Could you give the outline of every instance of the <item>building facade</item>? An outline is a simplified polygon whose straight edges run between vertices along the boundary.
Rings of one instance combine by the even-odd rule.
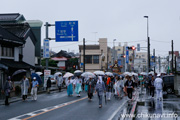
[[[111,57],[112,55],[111,48],[107,46],[107,38],[100,38],[99,41],[99,45],[86,45],[85,48],[85,70],[88,71],[93,72],[99,70],[104,70],[104,71],[109,69],[109,67],[112,63],[111,58],[113,57]],[[79,45],[80,61],[81,69],[83,69],[83,45]]]

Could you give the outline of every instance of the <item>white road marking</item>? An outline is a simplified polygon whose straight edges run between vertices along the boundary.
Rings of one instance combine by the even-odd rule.
[[[117,113],[127,102],[127,100],[125,100],[121,106],[119,106],[117,110],[112,114],[108,120],[112,120]]]
[[[39,114],[39,113],[35,114],[37,112],[41,111],[40,114],[41,113],[49,111],[53,109],[61,107],[72,104],[79,101],[86,99],[88,97],[84,97],[80,99],[79,99],[64,103],[62,103],[58,105],[53,106],[41,109],[28,113],[21,115],[13,118],[7,119],[10,120],[21,120],[26,118],[18,119],[20,118],[27,115],[27,116],[32,117],[30,116],[34,116],[38,114]],[[48,109],[49,108],[51,109]]]

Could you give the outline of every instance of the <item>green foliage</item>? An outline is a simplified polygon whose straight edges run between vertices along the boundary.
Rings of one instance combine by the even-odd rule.
[[[57,63],[59,62],[52,60],[50,58],[48,63],[50,67],[57,67]],[[46,59],[42,59],[41,61],[41,65],[44,66],[46,66]]]

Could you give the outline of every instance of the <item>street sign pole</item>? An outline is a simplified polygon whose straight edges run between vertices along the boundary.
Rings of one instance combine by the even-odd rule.
[[[46,22],[46,39],[48,39],[48,22]],[[48,70],[48,66],[49,58],[46,58],[46,70]]]

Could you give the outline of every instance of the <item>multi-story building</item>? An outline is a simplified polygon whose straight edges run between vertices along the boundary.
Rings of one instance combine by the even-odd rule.
[[[147,66],[147,52],[136,52],[135,58],[134,61],[134,69],[135,71],[140,73],[141,72],[146,72]]]
[[[99,41],[99,45],[86,45],[85,48],[85,69],[86,71],[90,71],[92,72],[98,70],[108,70],[110,65],[112,64],[112,60],[111,62],[112,57],[111,57],[112,55],[111,48],[107,46],[107,38],[100,38]],[[81,69],[84,69],[82,68],[83,66],[83,45],[79,45],[80,61],[81,67],[82,65]],[[101,56],[104,56],[105,59],[104,60],[102,59],[103,57]]]

